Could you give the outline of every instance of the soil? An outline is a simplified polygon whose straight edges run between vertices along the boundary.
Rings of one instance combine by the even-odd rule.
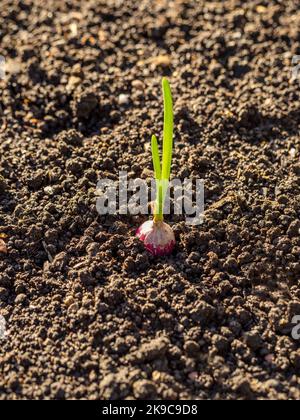
[[[300,399],[300,342],[292,338],[293,317],[300,314],[300,200],[299,128],[300,120],[299,79],[292,79],[292,57],[300,54],[300,15],[298,1],[224,0],[220,1],[156,0],[96,0],[74,1],[2,0],[0,15],[0,53],[7,61],[7,76],[0,83],[0,314],[4,317],[8,331],[0,346],[0,399]],[[127,170],[131,177],[147,177],[152,167],[149,147],[150,135],[162,133],[162,105],[160,84],[162,75],[168,76],[174,97],[176,125],[173,173],[180,177],[199,177],[205,180],[206,216],[202,226],[190,227],[178,216],[167,217],[176,234],[177,248],[169,258],[152,258],[133,234],[145,216],[99,216],[96,210],[95,186],[99,177],[117,177],[119,170]]]

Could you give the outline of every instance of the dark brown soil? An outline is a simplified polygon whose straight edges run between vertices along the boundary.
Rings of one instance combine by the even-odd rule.
[[[293,315],[300,314],[300,199],[299,129],[300,123],[299,80],[291,80],[292,56],[300,53],[300,17],[298,1],[280,1],[102,0],[66,1],[2,0],[0,14],[0,54],[7,59],[7,79],[0,82],[0,237],[8,252],[0,252],[0,313],[7,321],[8,335],[0,344],[0,398],[5,399],[100,399],[150,398],[165,399],[300,399],[300,348],[291,335]],[[160,85],[162,74],[169,77],[174,97],[176,117],[176,147],[172,172],[180,177],[203,177],[206,184],[206,217],[203,226],[191,228],[182,219],[168,218],[176,233],[178,244],[172,258],[154,259],[146,253],[133,234],[145,217],[99,217],[95,207],[95,186],[99,176],[116,176],[121,169],[129,171],[132,177],[147,177],[151,168],[149,141],[151,135],[162,131],[162,107]],[[125,104],[120,103],[120,94],[127,94]]]

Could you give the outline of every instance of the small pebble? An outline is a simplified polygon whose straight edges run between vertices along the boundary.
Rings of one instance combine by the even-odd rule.
[[[20,304],[24,302],[26,299],[26,295],[24,294],[20,294],[16,297],[15,302],[16,304]]]
[[[129,95],[125,94],[120,94],[118,97],[118,101],[119,105],[125,105],[129,103],[129,99],[130,99]]]
[[[0,253],[7,254],[8,250],[7,252],[7,248],[5,243],[1,238],[0,240]]]
[[[50,186],[48,186],[44,188],[44,192],[49,195],[52,195],[53,193],[53,188]]]
[[[132,83],[132,87],[136,88],[137,89],[141,89],[141,91],[144,87],[144,85],[142,81],[137,79],[135,80],[133,80]]]
[[[198,376],[198,373],[194,371],[194,372],[189,373],[188,378],[189,376],[189,379],[193,381],[197,380]]]
[[[73,296],[69,295],[71,296],[67,296],[65,299],[64,303],[66,307],[70,307],[74,302],[74,300]]]

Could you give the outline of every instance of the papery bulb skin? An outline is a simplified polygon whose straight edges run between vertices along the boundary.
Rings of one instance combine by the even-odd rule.
[[[154,256],[166,256],[171,254],[174,249],[176,241],[175,240],[175,236],[173,231],[169,225],[162,221],[149,220],[139,227],[136,233],[137,237],[144,243],[146,249]]]

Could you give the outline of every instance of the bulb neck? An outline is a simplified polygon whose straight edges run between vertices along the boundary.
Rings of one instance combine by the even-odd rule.
[[[156,223],[160,223],[163,222],[164,219],[162,215],[155,215],[153,220],[155,224]]]

